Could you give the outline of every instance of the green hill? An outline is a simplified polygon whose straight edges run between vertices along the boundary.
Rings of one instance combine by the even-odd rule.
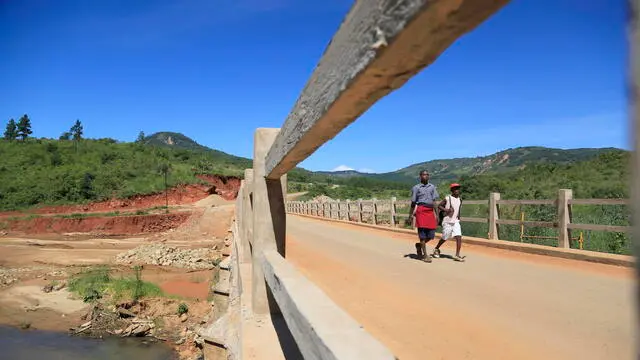
[[[629,165],[630,157],[629,151],[613,150],[598,155],[592,159],[566,164],[543,163],[531,164],[522,169],[510,173],[500,174],[487,174],[468,176],[460,178],[464,197],[468,199],[487,199],[490,192],[500,192],[503,199],[556,199],[558,189],[565,188],[572,189],[574,198],[628,198],[630,173]],[[591,224],[629,225],[629,208],[621,205],[572,205],[572,221],[576,223]],[[627,234],[589,231],[584,231],[584,248],[590,250],[626,254],[630,254],[630,242]],[[523,205],[521,206],[500,206],[500,217],[506,219],[519,220],[523,212],[527,220],[544,221],[556,221],[556,205],[541,206],[535,205]],[[486,224],[464,223],[465,234],[482,237],[486,236],[488,229]],[[500,239],[519,241],[519,226],[504,226],[500,227]],[[487,217],[487,207],[468,205],[463,208],[463,216]],[[557,237],[557,230],[544,228],[526,228],[526,235]],[[525,242],[555,245],[556,241],[552,239],[538,239],[524,238]],[[573,231],[573,238],[577,237],[581,231]],[[441,186],[441,192],[446,193],[446,186]],[[571,245],[576,248],[576,242]]]
[[[177,150],[187,150],[197,152],[206,153],[209,158],[213,160],[223,162],[227,164],[237,165],[238,167],[243,169],[252,167],[252,160],[250,159],[233,155],[198,144],[197,142],[186,136],[180,133],[170,132],[158,132],[144,138],[144,144],[147,145],[167,148]]]
[[[318,174],[335,178],[365,177],[378,180],[405,183],[413,183],[417,181],[419,171],[426,169],[430,172],[432,182],[437,183],[448,181],[464,176],[492,173],[502,173],[520,169],[530,165],[539,163],[562,164],[568,164],[590,159],[607,152],[621,150],[614,148],[600,148],[562,149],[539,147],[520,147],[504,150],[488,156],[431,160],[414,164],[392,172],[382,173],[362,173],[353,170],[332,172],[328,171],[315,172]]]
[[[433,182],[449,181],[464,176],[492,173],[502,173],[520,169],[537,163],[568,164],[590,159],[607,152],[619,150],[614,148],[602,148],[596,149],[592,148],[574,149],[567,150],[541,147],[519,147],[521,148],[508,149],[488,156],[468,158],[440,159],[414,164],[396,171],[387,173],[366,175],[380,180],[397,181],[401,182],[414,183],[420,170],[426,169],[430,172]]]
[[[162,164],[170,165],[169,185],[195,183],[199,181],[194,175],[201,173],[241,176],[245,167],[250,166],[251,160],[232,156],[224,153],[206,150],[188,150],[180,148],[171,148],[133,143],[120,143],[112,139],[83,139],[77,143],[66,140],[34,139],[30,138],[25,141],[14,141],[0,140],[0,210],[17,209],[42,204],[74,203],[157,192],[164,189],[164,180],[160,168]]]

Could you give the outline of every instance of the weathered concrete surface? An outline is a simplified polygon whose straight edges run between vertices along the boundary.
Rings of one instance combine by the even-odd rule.
[[[284,244],[284,238],[277,240],[277,234],[284,234],[284,228],[280,229],[273,228],[276,224],[284,226],[285,217],[277,213],[272,213],[271,202],[276,203],[275,199],[270,198],[273,188],[273,181],[277,182],[277,189],[281,186],[278,180],[267,181],[265,170],[265,157],[280,130],[275,128],[258,128],[255,132],[254,138],[252,199],[253,207],[253,237],[251,242],[252,250],[252,309],[254,314],[266,314],[277,310],[277,306],[269,302],[268,296],[260,261],[264,249],[276,249],[278,240]],[[282,219],[282,224],[277,221],[278,214]],[[278,201],[283,204],[284,199]]]
[[[471,245],[462,247],[468,262],[458,263],[448,259],[435,259],[431,265],[404,256],[414,252],[414,235],[396,233],[293,216],[288,216],[288,260],[401,359],[632,359],[634,353],[635,327],[634,277],[630,268],[534,255]],[[453,249],[446,244],[445,253],[452,254]]]
[[[241,318],[241,338],[239,339],[242,353],[242,359],[261,360],[282,360],[286,359],[272,318],[268,314],[258,315],[252,313],[251,308],[251,289],[252,273],[250,264],[240,264],[240,275],[242,279]]]
[[[339,360],[344,359],[393,360],[394,356],[386,347],[361,328],[361,326],[324,294],[321,290],[302,275],[275,250],[265,252],[263,262],[264,274],[291,333],[305,359],[314,360]]]

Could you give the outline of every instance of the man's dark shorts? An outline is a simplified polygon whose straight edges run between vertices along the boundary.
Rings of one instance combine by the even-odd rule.
[[[418,235],[420,240],[431,240],[435,238],[436,229],[419,228],[418,229]]]

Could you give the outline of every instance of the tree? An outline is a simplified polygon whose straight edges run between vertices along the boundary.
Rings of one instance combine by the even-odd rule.
[[[158,168],[159,173],[163,175],[164,177],[165,196],[166,210],[168,213],[168,174],[170,173],[171,169],[171,165],[168,163],[161,163]]]
[[[83,127],[80,121],[81,120],[76,120],[76,121],[72,127],[71,126],[70,132],[72,136],[74,141],[78,141],[82,139],[83,131]]]
[[[68,141],[71,140],[71,133],[69,132],[65,132],[60,135],[59,140],[64,140]]]
[[[93,185],[94,175],[88,172],[84,174],[84,176],[80,185],[80,194],[83,199],[89,200],[94,198],[95,196]]]
[[[137,138],[135,142],[139,144],[144,144],[145,139],[145,135],[143,131],[140,131]]]
[[[74,140],[76,153],[77,153],[78,149],[78,142],[82,139],[83,131],[83,127],[80,121],[81,120],[76,120],[76,121],[70,130],[70,133],[73,139]]]
[[[31,127],[31,123],[29,117],[25,114],[20,118],[18,123],[17,126],[17,136],[21,138],[22,141],[25,141],[32,133]]]
[[[16,123],[14,119],[10,119],[8,123],[7,124],[6,129],[4,133],[4,139],[7,140],[11,141],[16,139],[17,135],[17,127]]]

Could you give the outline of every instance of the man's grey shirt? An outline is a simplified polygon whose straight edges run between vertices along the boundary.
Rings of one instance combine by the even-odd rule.
[[[439,198],[439,195],[436,188],[433,184],[429,183],[425,184],[419,183],[414,186],[411,190],[411,199],[412,203],[433,207],[434,205],[434,201]]]

